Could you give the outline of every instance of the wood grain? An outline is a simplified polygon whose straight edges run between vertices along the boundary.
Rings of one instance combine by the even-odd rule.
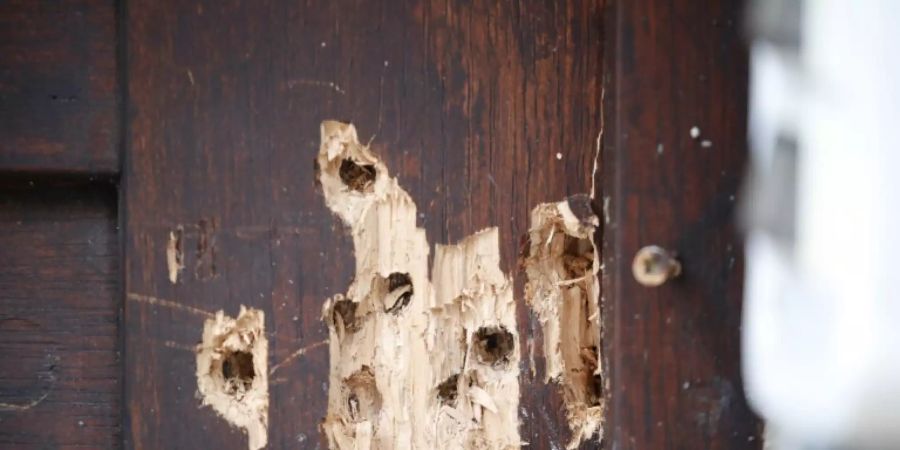
[[[735,230],[735,206],[746,159],[747,50],[740,36],[742,2],[729,0],[706,2],[644,0],[615,3],[607,13],[607,53],[616,55],[606,65],[607,104],[600,192],[608,213],[602,240],[605,258],[606,344],[611,386],[607,436],[612,449],[748,449],[761,447],[759,424],[744,400],[740,372],[740,320],[743,271],[741,242]],[[631,260],[639,248],[653,243],[678,253],[684,268],[682,277],[659,288],[640,287],[631,275]],[[700,132],[696,139],[690,135],[693,126]]]
[[[605,350],[610,373],[605,448],[759,449],[759,423],[744,403],[738,363],[743,254],[732,222],[745,159],[747,51],[740,39],[741,1],[721,0],[700,3],[674,0],[493,2],[486,0],[257,0],[133,0],[13,1],[0,3],[0,169],[6,174],[0,192],[0,444],[10,448],[246,448],[246,439],[196,400],[194,348],[208,314],[221,308],[233,316],[242,304],[265,310],[270,353],[270,448],[324,448],[318,425],[325,412],[328,362],[320,305],[350,284],[354,263],[349,235],[325,207],[312,178],[321,120],[351,120],[419,205],[419,220],[432,243],[452,243],[487,226],[500,226],[503,269],[515,276],[522,358],[521,434],[531,449],[558,448],[570,438],[558,388],[544,385],[540,327],[524,305],[516,257],[533,206],[589,190],[593,174],[607,221],[597,237],[604,249]],[[637,285],[629,272],[633,253],[651,243],[676,251],[685,267],[683,277],[654,290]],[[115,190],[86,179],[118,175],[120,142],[125,144],[122,192],[124,300],[117,289],[118,263]],[[166,252],[174,231],[185,266],[170,283]],[[8,177],[14,171],[76,174],[64,179]],[[601,171],[591,174],[602,129]],[[116,320],[124,301],[122,342]],[[535,349],[535,367],[528,364],[531,344]]]
[[[23,181],[15,183],[4,182],[0,189],[0,357],[0,447],[12,449],[63,448],[118,448],[121,442],[121,367],[118,327],[120,304],[118,250],[115,191],[110,184],[50,186],[41,181]]]
[[[270,448],[323,448],[318,425],[326,411],[327,350],[320,345],[284,364],[280,363],[301,348],[316,345],[327,337],[320,317],[323,300],[346,289],[354,269],[349,237],[314,187],[312,162],[319,145],[319,123],[326,118],[352,121],[419,205],[419,218],[432,243],[454,242],[487,226],[500,226],[504,269],[516,275],[520,300],[522,275],[515,272],[519,239],[528,229],[528,212],[537,204],[588,191],[600,122],[601,18],[600,1],[509,2],[446,0],[314,1],[261,0],[253,2],[219,1],[131,0],[127,7],[128,137],[124,175],[125,215],[126,333],[126,448],[244,448],[247,440],[196,401],[192,346],[199,340],[204,315],[136,299],[146,295],[194,308],[235,314],[241,303],[265,310],[272,366],[281,364],[271,378]],[[523,366],[522,435],[536,449],[556,448],[567,440],[563,409],[556,387],[543,385],[539,335],[536,378]],[[182,227],[185,268],[175,285],[169,281],[165,255],[171,230]],[[532,336],[538,328],[520,302],[519,320],[522,336]]]
[[[116,52],[117,46],[115,0],[11,0],[0,2],[0,170],[15,171],[80,173],[85,175],[114,174],[119,172],[119,148]]]

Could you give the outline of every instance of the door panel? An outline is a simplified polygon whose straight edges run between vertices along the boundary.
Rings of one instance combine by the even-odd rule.
[[[0,187],[0,356],[0,448],[116,448],[121,440],[121,421],[122,363],[118,322],[121,308],[119,285],[119,260],[115,189],[112,184],[68,185],[23,179]]]
[[[87,176],[100,174],[113,175],[119,172],[119,134],[117,128],[119,121],[116,9],[116,0],[11,0],[0,2],[0,170],[15,171],[78,173]]]
[[[318,427],[327,410],[328,348],[320,310],[327,297],[345,292],[355,269],[350,235],[326,207],[315,185],[313,162],[319,148],[319,123],[330,118],[352,122],[419,206],[419,221],[432,243],[452,243],[488,226],[500,226],[502,269],[516,274],[519,332],[528,337],[538,328],[521,299],[522,277],[516,273],[520,237],[528,231],[528,213],[534,205],[589,191],[599,128],[601,41],[600,2],[377,1],[373,2],[188,2],[137,0],[128,4],[129,135],[124,184],[126,199],[126,313],[128,446],[152,448],[244,448],[247,440],[208,408],[197,409],[194,353],[184,350],[199,343],[204,316],[139,300],[148,296],[211,312],[220,310],[235,317],[241,304],[264,310],[269,341],[269,367],[280,364],[300,348],[313,348],[280,368],[270,378],[269,441],[272,448],[312,448],[325,445]],[[542,384],[543,374],[523,370],[522,437],[537,449],[567,441],[568,432],[558,388]],[[171,283],[165,254],[173,232],[181,236],[184,268]]]
[[[499,227],[501,269],[513,278],[520,354],[520,435],[531,449],[561,449],[571,438],[559,385],[546,384],[541,324],[525,303],[521,264],[532,207],[589,192],[602,223],[594,239],[602,252],[602,361],[606,367],[604,445],[594,439],[579,448],[760,448],[759,425],[743,399],[739,368],[741,245],[734,228],[735,203],[745,154],[747,52],[740,39],[740,1],[545,1],[509,2],[448,0],[304,1],[83,0],[68,2],[6,2],[0,8],[2,59],[0,66],[0,422],[0,446],[7,448],[247,448],[247,436],[201,404],[197,391],[197,349],[206,323],[219,311],[234,317],[242,305],[263,311],[269,387],[268,448],[327,448],[319,426],[328,409],[329,347],[321,309],[327,298],[348,291],[356,264],[350,232],[325,205],[314,164],[323,120],[351,122],[417,205],[417,219],[431,244],[453,243],[487,227]],[[676,251],[684,269],[681,277],[653,290],[635,283],[630,261],[638,248],[651,243]]]
[[[710,449],[761,448],[760,426],[744,400],[740,374],[740,320],[743,271],[741,241],[736,231],[736,208],[746,155],[747,50],[740,33],[742,2],[645,1],[617,2],[616,14],[609,16],[608,52],[618,56],[609,60],[602,179],[604,206],[608,214],[603,236],[604,282],[610,389],[608,439],[623,449],[671,448]],[[640,247],[656,244],[678,254],[683,275],[655,289],[640,285],[633,276],[631,263]]]

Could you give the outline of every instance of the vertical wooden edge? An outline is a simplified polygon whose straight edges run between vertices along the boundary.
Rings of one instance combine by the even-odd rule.
[[[128,146],[130,116],[128,98],[129,87],[127,74],[128,60],[127,7],[129,0],[113,0],[115,4],[116,73],[117,81],[117,121],[118,129],[117,144],[119,181],[118,186],[118,248],[120,260],[119,269],[119,302],[120,306],[118,320],[119,332],[118,336],[121,354],[120,360],[122,375],[120,413],[121,440],[120,449],[131,448],[128,444],[132,433],[131,418],[128,406],[129,400],[127,396],[129,382],[127,361],[129,357],[126,328],[128,311],[127,294],[129,255],[127,251],[128,223],[127,219],[128,205],[126,194],[130,156]]]
[[[593,178],[595,204],[599,211],[600,223],[595,236],[595,242],[601,253],[601,269],[598,275],[600,288],[601,332],[601,345],[606,377],[604,381],[605,415],[603,428],[604,432],[602,448],[612,448],[615,419],[613,412],[617,410],[613,405],[614,397],[611,391],[615,370],[612,356],[615,329],[613,325],[614,299],[618,297],[612,293],[612,273],[615,269],[615,253],[614,240],[611,236],[612,232],[608,198],[614,194],[614,171],[608,167],[610,162],[615,160],[616,98],[617,65],[615,57],[618,53],[617,44],[617,32],[619,24],[619,3],[615,0],[603,0],[602,39],[603,54],[601,80],[602,92],[601,96],[602,132],[599,143],[598,168]]]
[[[653,11],[645,11],[647,23],[638,24],[631,8],[639,8],[619,0],[605,0],[603,24],[603,130],[599,168],[594,177],[595,202],[600,211],[601,225],[594,237],[603,256],[600,276],[604,365],[607,371],[605,390],[606,405],[603,448],[629,449],[642,447],[633,440],[642,430],[632,426],[637,419],[647,421],[660,419],[650,415],[661,412],[663,400],[645,398],[645,404],[635,404],[636,392],[644,389],[648,379],[624,379],[635,375],[635,368],[623,369],[617,363],[636,358],[623,347],[634,336],[624,336],[617,325],[624,309],[630,315],[629,303],[635,298],[624,298],[632,289],[625,287],[632,282],[630,272],[631,254],[624,254],[624,242],[637,236],[633,230],[621,229],[628,210],[641,207],[639,203],[629,204],[629,199],[650,194],[636,191],[631,184],[634,173],[624,174],[622,169],[630,157],[624,143],[635,139],[627,133],[637,119],[633,116],[636,102],[650,102],[650,92],[622,91],[623,73],[640,72],[642,82],[652,80],[644,71],[659,70],[640,66],[626,67],[622,55],[634,55],[639,53],[660,52],[660,48],[648,48],[647,41],[639,42],[635,35],[649,28],[669,26],[688,27],[689,23],[661,24]],[[744,405],[738,405],[721,420],[733,428],[733,433],[697,437],[690,443],[679,441],[677,436],[667,436],[664,440],[681,448],[730,448],[740,442],[738,448],[760,448],[762,427]],[[667,414],[691,413],[689,402],[679,399],[665,406]],[[680,8],[675,2],[657,1],[653,5],[661,10]],[[724,1],[715,5],[717,9],[744,10],[731,2]],[[736,436],[747,429],[756,429],[756,436]],[[658,114],[648,105],[641,115]],[[714,95],[703,100],[710,102],[723,101],[720,97]],[[742,385],[739,378],[729,380],[739,390]],[[743,401],[743,392],[735,392],[736,403]],[[694,12],[683,12],[682,20],[688,20]],[[691,444],[703,440],[707,441],[703,447],[695,447]],[[657,95],[675,97],[672,92],[663,91]],[[663,370],[659,366],[649,365],[646,370]],[[694,64],[700,66],[697,61],[685,61],[685,67]],[[728,86],[720,85],[710,89],[722,90]],[[667,121],[665,117],[654,117],[655,121]],[[724,355],[724,359],[739,358],[733,355]],[[747,100],[738,94],[734,100]],[[682,368],[672,370],[673,377]]]

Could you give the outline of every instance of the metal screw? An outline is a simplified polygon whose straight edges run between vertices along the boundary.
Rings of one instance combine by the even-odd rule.
[[[642,247],[636,254],[632,266],[633,275],[637,282],[648,287],[656,287],[662,285],[667,281],[676,277],[681,273],[681,265],[676,259],[674,254],[656,245]]]

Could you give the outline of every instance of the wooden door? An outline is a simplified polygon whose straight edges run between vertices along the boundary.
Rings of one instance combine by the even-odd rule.
[[[511,280],[514,326],[518,437],[532,449],[562,448],[574,440],[560,384],[546,380],[543,323],[525,300],[523,258],[535,206],[588,193],[593,199],[584,207],[600,216],[593,243],[601,250],[602,376],[596,387],[603,409],[603,444],[595,434],[578,448],[760,448],[758,425],[743,398],[739,369],[741,246],[733,228],[734,201],[745,155],[746,51],[740,37],[739,2],[607,1],[325,1],[25,0],[0,3],[0,306],[0,448],[247,448],[247,430],[231,425],[198,394],[198,344],[215,316],[238,317],[242,306],[262,312],[258,338],[267,342],[267,352],[250,376],[267,378],[266,448],[328,448],[322,423],[329,410],[331,338],[322,305],[352,284],[357,266],[350,229],[328,208],[315,170],[323,120],[349,122],[417,207],[414,223],[424,230],[432,259],[436,244],[453,244],[485,228],[496,227],[500,271]],[[638,247],[653,243],[679,252],[684,276],[655,290],[639,286],[631,277],[631,258]],[[239,355],[216,367],[240,375]]]

